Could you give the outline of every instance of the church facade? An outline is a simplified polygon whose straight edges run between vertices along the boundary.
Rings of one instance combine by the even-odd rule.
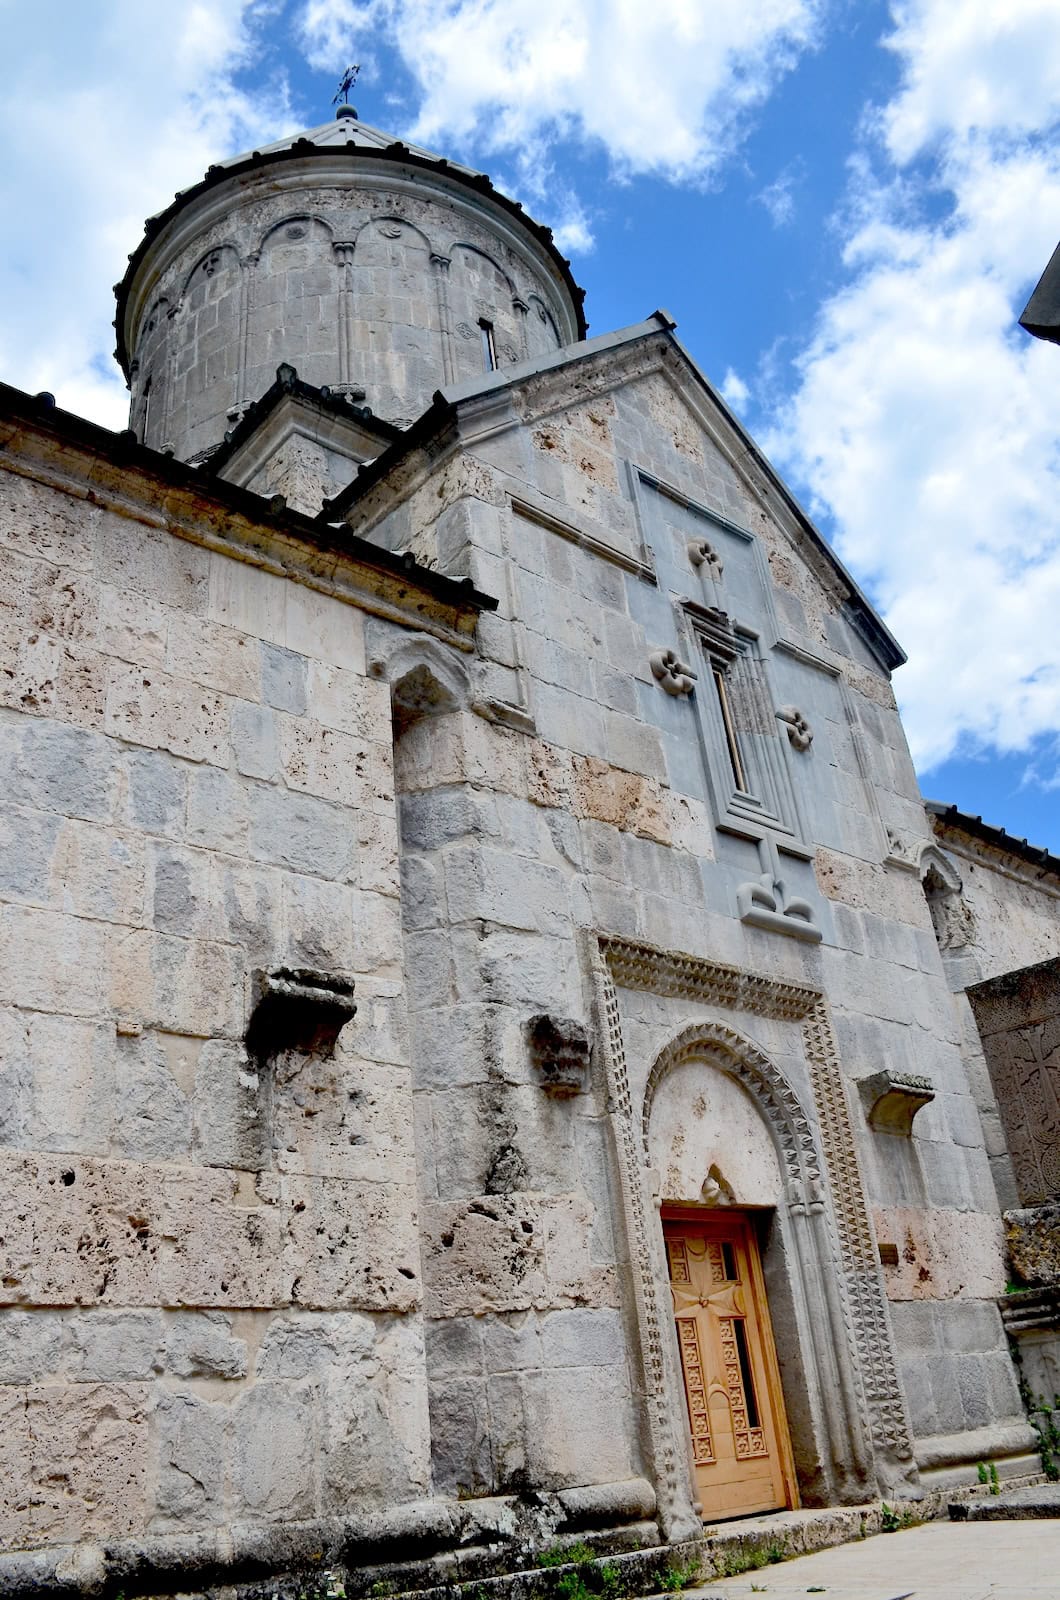
[[[478,174],[377,134],[345,107],[332,125],[215,169],[151,223],[118,291],[118,352],[132,388],[130,431],[116,436],[11,389],[0,394],[0,728],[4,845],[0,867],[0,1168],[7,1198],[0,1226],[0,1579],[6,1590],[196,1591],[321,1568],[404,1588],[460,1579],[519,1569],[568,1534],[613,1551],[681,1548],[723,1519],[788,1508],[913,1499],[975,1481],[984,1461],[1009,1480],[1041,1470],[1005,1326],[1044,1385],[1055,1364],[1056,1049],[1059,864],[921,799],[890,684],[901,648],[677,340],[668,315],[589,339],[578,290],[549,236]],[[1040,1309],[1029,1334],[1007,1294],[1012,1271]]]

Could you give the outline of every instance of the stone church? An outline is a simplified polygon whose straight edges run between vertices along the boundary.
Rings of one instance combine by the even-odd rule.
[[[936,1501],[990,1467],[1005,1481],[1040,1472],[1037,1394],[1056,1389],[1060,861],[949,807],[924,808],[890,685],[902,649],[657,311],[636,326],[589,339],[579,290],[550,236],[481,174],[375,131],[344,106],[331,124],[214,168],[151,221],[117,291],[117,354],[132,391],[130,430],[116,435],[11,388],[0,389],[0,1171],[0,1592],[385,1594],[471,1584],[477,1600],[573,1538],[624,1563],[629,1587],[656,1588],[661,1559],[729,1519],[785,1509]]]

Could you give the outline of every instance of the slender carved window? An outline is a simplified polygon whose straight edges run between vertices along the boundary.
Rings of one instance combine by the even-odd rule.
[[[792,833],[796,811],[778,724],[755,634],[736,625],[724,611],[685,600],[684,610],[702,652],[714,694],[703,696],[700,703],[707,764],[716,796],[719,824],[751,823],[781,833]]]
[[[715,665],[711,670],[718,699],[725,736],[729,761],[737,790],[747,793],[750,792],[737,738],[724,673]]]
[[[481,335],[484,366],[487,371],[493,371],[497,369],[497,360],[494,327],[493,323],[485,319],[480,319],[479,324]]]

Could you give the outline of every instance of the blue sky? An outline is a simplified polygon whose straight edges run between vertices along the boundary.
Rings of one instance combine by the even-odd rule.
[[[41,0],[32,8],[0,0],[8,60],[0,118],[8,159],[0,187],[11,229],[0,275],[0,373],[26,389],[51,388],[69,408],[121,427],[125,396],[111,363],[110,290],[148,215],[220,157],[330,118],[333,89],[347,60],[364,65],[354,99],[364,120],[482,167],[554,229],[586,291],[591,332],[626,325],[662,305],[677,318],[680,337],[767,451],[884,614],[911,657],[895,680],[924,791],[1060,851],[1060,349],[1026,339],[1014,323],[1060,232],[1060,8],[1053,0],[652,0],[292,0]]]

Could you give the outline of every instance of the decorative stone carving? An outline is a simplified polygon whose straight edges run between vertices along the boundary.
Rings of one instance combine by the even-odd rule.
[[[527,1024],[527,1038],[530,1055],[544,1092],[555,1098],[569,1098],[584,1092],[587,1086],[591,1046],[589,1034],[583,1025],[575,1020],[540,1014],[530,1018]]]
[[[701,1197],[704,1203],[712,1207],[718,1207],[736,1204],[736,1198],[733,1190],[716,1164],[712,1164],[701,1187]]]
[[[803,714],[795,706],[783,706],[776,711],[776,718],[786,725],[789,742],[796,751],[804,752],[809,749],[814,737],[811,726]]]
[[[456,331],[459,336],[468,340],[475,338],[475,330],[466,322],[461,322],[456,325]]]
[[[723,575],[723,564],[715,548],[705,539],[690,539],[686,545],[689,561],[698,569],[707,568],[706,575],[716,582],[720,582]]]
[[[736,893],[738,913],[741,921],[748,925],[783,934],[809,942],[820,942],[823,932],[815,922],[813,909],[808,902],[800,898],[786,898],[783,881],[768,872],[759,878],[740,885]]]
[[[644,1166],[643,1138],[631,1141],[628,1120],[632,1115],[616,986],[746,1010],[762,1016],[800,1022],[814,1096],[823,1172],[829,1179],[844,1294],[836,1312],[864,1388],[863,1405],[877,1453],[877,1476],[895,1488],[915,1480],[912,1445],[895,1358],[885,1296],[836,1044],[826,1000],[814,989],[616,936],[601,937],[596,969],[605,1064],[623,1160]],[[671,1463],[672,1433],[663,1395],[651,1393],[656,1373],[661,1387],[665,1363],[658,1325],[661,1313],[651,1271],[650,1243],[644,1215],[643,1186],[623,1172],[623,1191],[635,1268],[635,1292],[645,1340],[645,1372],[652,1448],[661,1469],[660,1483],[668,1493],[678,1494],[676,1454]],[[858,1460],[859,1426],[856,1413],[849,1421],[851,1451]],[[823,1221],[823,1201],[811,1189],[811,1211]],[[859,1397],[848,1394],[842,1400],[847,1413]]]
[[[355,1014],[353,979],[301,969],[279,969],[257,974],[255,980],[256,997],[246,1032],[246,1045],[252,1058],[263,1064],[285,1051],[294,1050],[322,1057],[332,1057],[340,1030]]]
[[[667,693],[675,697],[687,695],[692,691],[697,675],[688,667],[683,664],[672,650],[654,652],[649,658],[649,664],[653,675]]]
[[[402,233],[401,225],[391,222],[379,224],[378,232],[385,238],[391,240],[395,240],[401,237]]]
[[[928,1078],[908,1073],[897,1073],[887,1068],[859,1080],[859,1091],[866,1107],[869,1125],[878,1131],[907,1137],[911,1137],[913,1120],[920,1109],[935,1098],[934,1086]]]

